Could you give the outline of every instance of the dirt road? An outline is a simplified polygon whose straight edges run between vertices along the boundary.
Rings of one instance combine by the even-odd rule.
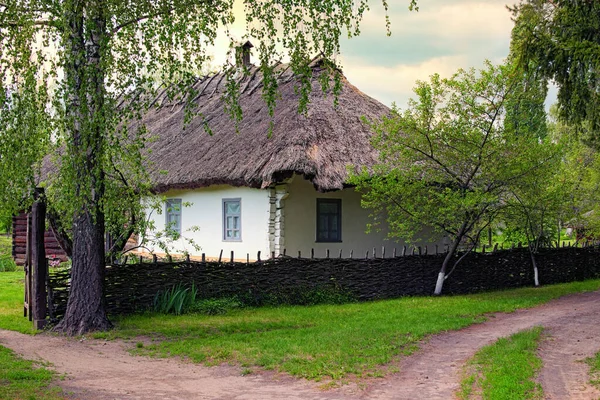
[[[600,291],[568,296],[533,309],[491,316],[488,321],[462,330],[434,336],[416,353],[397,362],[400,372],[383,378],[364,382],[360,386],[352,385],[326,391],[319,389],[318,383],[295,379],[284,374],[261,372],[242,376],[242,369],[234,366],[207,367],[174,359],[155,359],[130,355],[126,349],[134,344],[120,341],[81,340],[43,335],[31,336],[0,330],[0,345],[10,348],[26,358],[50,362],[55,370],[67,377],[57,383],[76,399],[266,399],[452,399],[459,386],[461,367],[479,348],[500,338],[534,326],[544,326],[549,336],[539,349],[544,365],[539,377],[547,399],[599,399],[600,392],[586,383],[589,379],[587,365],[580,361],[600,350]]]

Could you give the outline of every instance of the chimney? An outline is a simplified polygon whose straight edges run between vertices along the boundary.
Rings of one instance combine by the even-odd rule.
[[[250,66],[250,49],[254,47],[250,41],[242,42],[236,46],[236,64],[241,67],[245,68]]]

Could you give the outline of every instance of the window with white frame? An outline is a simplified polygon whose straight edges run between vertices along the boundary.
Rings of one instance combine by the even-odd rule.
[[[241,198],[235,198],[233,199],[223,199],[223,241],[241,241]]]
[[[166,209],[165,213],[166,217],[166,221],[165,230],[179,234],[181,234],[181,223],[182,199],[167,199],[165,203],[165,207]]]

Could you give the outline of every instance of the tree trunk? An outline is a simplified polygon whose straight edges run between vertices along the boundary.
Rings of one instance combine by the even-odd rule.
[[[460,232],[460,233],[454,241],[448,252],[445,257],[437,279],[436,286],[434,291],[434,295],[441,295],[444,283],[446,279],[446,272],[451,261],[455,254],[462,239],[464,231],[464,225]]]
[[[539,277],[537,263],[535,257],[534,250],[530,244],[529,248],[530,256],[532,263],[534,275],[534,284],[536,287],[540,285],[539,282]]]
[[[75,179],[74,186],[77,204],[73,222],[73,243],[71,284],[65,317],[54,329],[69,335],[80,335],[90,331],[109,329],[112,326],[106,315],[103,290],[105,266],[104,240],[105,222],[101,203],[104,192],[104,175],[102,163],[104,144],[104,73],[101,61],[103,53],[102,47],[106,40],[106,27],[102,1],[83,3],[77,0],[71,0],[66,2],[68,29],[65,50],[68,54],[65,68],[68,126],[70,137],[67,153]]]

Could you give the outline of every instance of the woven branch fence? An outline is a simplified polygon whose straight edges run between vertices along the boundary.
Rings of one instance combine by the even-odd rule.
[[[215,298],[233,296],[240,296],[260,304],[260,298],[271,294],[324,288],[340,289],[360,301],[391,298],[413,295],[431,295],[434,289],[438,272],[445,254],[418,255],[411,255],[383,258],[346,259],[340,258],[305,258],[281,257],[253,263],[235,262],[171,262],[159,261],[143,263],[112,265],[107,267],[105,286],[107,312],[111,314],[128,314],[150,308],[157,293],[178,284],[189,285],[193,282],[199,290],[199,298]],[[472,253],[465,258],[447,280],[444,287],[444,294],[462,294],[527,286],[533,286],[533,272],[529,251],[526,247],[487,253]],[[536,255],[541,285],[560,283],[600,277],[600,246],[542,249]],[[64,313],[68,296],[69,270],[50,271],[49,282],[49,307],[51,319],[58,320]]]

